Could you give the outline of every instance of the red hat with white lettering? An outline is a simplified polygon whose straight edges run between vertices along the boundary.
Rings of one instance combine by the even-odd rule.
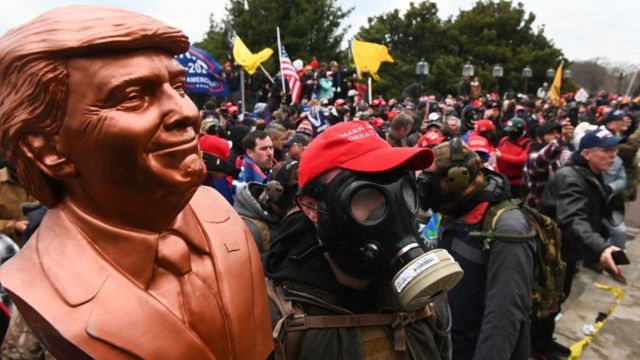
[[[472,150],[478,152],[476,151],[484,152],[488,154],[491,153],[490,146],[488,139],[485,138],[481,136],[473,136],[468,139],[467,146]]]
[[[302,155],[299,167],[298,182],[301,188],[318,176],[332,169],[339,168],[360,172],[382,172],[394,169],[417,170],[428,168],[434,160],[433,152],[429,148],[406,147],[392,147],[383,139],[379,135],[371,125],[363,121],[351,121],[349,122],[342,122],[328,128],[312,141]]]
[[[417,146],[422,147],[432,147],[441,143],[445,140],[446,140],[446,137],[442,136],[440,136],[438,132],[433,131],[429,131],[421,137],[418,141]]]

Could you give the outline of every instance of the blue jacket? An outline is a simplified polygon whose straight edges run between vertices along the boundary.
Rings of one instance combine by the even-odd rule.
[[[271,171],[264,172],[250,157],[246,156],[242,159],[241,167],[241,171],[238,177],[237,182],[243,185],[250,182],[257,182],[265,184],[271,179]]]
[[[212,187],[218,191],[232,206],[234,202],[234,189],[231,185],[227,177],[224,177],[219,179],[211,175],[208,175],[203,185],[207,186]]]

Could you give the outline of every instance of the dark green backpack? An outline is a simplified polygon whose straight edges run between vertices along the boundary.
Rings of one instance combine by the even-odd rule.
[[[488,252],[494,240],[511,241],[524,241],[535,238],[537,250],[534,261],[535,261],[532,301],[532,318],[538,319],[547,317],[551,313],[558,311],[558,307],[565,295],[563,290],[566,264],[560,257],[561,233],[556,223],[550,218],[525,204],[519,199],[508,199],[490,206],[483,217],[482,231],[469,232],[469,237],[483,238],[483,249]],[[520,209],[525,214],[530,226],[530,232],[524,235],[504,234],[494,232],[497,221],[504,212],[516,208]]]

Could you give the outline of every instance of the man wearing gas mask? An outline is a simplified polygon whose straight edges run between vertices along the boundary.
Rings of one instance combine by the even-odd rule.
[[[242,218],[245,223],[251,232],[261,254],[265,253],[270,247],[271,238],[279,224],[281,219],[274,206],[274,199],[279,199],[283,191],[282,186],[276,181],[271,180],[266,185],[258,182],[250,182],[238,191],[234,205],[234,208]]]
[[[367,122],[353,121],[331,126],[313,141],[302,156],[299,168],[299,190],[296,200],[302,211],[288,216],[299,218],[275,240],[265,262],[271,303],[275,341],[280,344],[274,353],[276,358],[297,359],[355,359],[370,358],[451,359],[450,320],[446,298],[442,296],[460,280],[463,271],[445,250],[439,249],[428,252],[420,241],[414,225],[418,207],[417,185],[412,170],[423,169],[433,162],[433,154],[429,148],[392,148]]]
[[[452,330],[453,353],[454,359],[527,359],[530,351],[529,336],[529,317],[532,301],[532,279],[534,267],[533,257],[535,245],[535,240],[509,241],[492,241],[488,250],[484,239],[470,236],[470,232],[481,232],[484,216],[493,204],[497,204],[510,197],[509,183],[505,176],[483,168],[479,155],[463,144],[461,138],[457,137],[434,148],[435,160],[434,165],[421,174],[418,180],[421,192],[421,205],[425,210],[430,208],[442,215],[438,246],[447,249],[464,270],[465,275],[460,284],[451,290],[448,295],[453,323]],[[495,234],[507,237],[528,234],[530,229],[526,217],[518,208],[506,210],[496,219]]]

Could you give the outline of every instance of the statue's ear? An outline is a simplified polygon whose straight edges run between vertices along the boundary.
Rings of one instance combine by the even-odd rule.
[[[20,148],[24,155],[28,158],[46,175],[54,179],[61,180],[65,178],[75,177],[76,172],[75,166],[65,155],[61,153],[56,143],[57,138],[55,136],[35,135],[31,134],[23,137],[19,142]]]

